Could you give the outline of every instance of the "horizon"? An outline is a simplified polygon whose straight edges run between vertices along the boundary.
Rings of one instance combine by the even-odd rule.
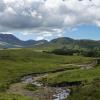
[[[100,13],[99,15],[100,9],[100,1],[96,0],[17,0],[1,0],[0,3],[0,33],[9,34],[9,33],[14,35],[20,39],[23,40],[31,40],[29,39],[36,40],[43,40],[43,39],[47,40],[51,40],[55,38],[62,37],[69,37],[75,39],[85,39],[96,40],[100,40]]]
[[[69,38],[75,40],[89,40],[96,41],[100,41],[98,38],[98,40],[96,39],[92,39],[84,38],[82,39],[69,37],[65,36],[59,37],[54,38],[50,40],[44,39],[38,40],[34,39],[30,39],[24,40],[13,34],[11,34],[12,35],[16,37],[18,39],[22,41],[34,40],[37,41],[45,40],[49,42],[55,39],[64,38]],[[0,33],[1,34],[6,35],[10,35],[10,34],[11,33],[6,34]]]

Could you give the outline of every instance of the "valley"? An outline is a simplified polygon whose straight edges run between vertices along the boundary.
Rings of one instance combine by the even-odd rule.
[[[71,94],[72,94],[73,89],[76,88],[83,86],[91,85],[91,82],[100,75],[100,68],[95,59],[91,57],[75,56],[71,56],[59,55],[51,54],[43,52],[38,52],[31,48],[30,49],[25,48],[27,49],[16,49],[0,50],[0,100],[4,99],[7,100],[14,100],[12,99],[21,100],[60,100],[59,98],[63,98],[61,100],[65,99],[67,98],[69,100],[70,95],[69,97],[70,92],[67,91],[71,91]]]
[[[92,41],[88,40],[84,41],[85,40],[76,40],[69,38],[64,38],[66,37],[59,38],[52,40],[49,42],[44,40],[38,41],[31,40],[27,41],[24,41],[20,40],[12,35],[4,35],[0,35],[2,43],[7,43],[14,46],[9,47],[10,46],[1,48],[0,53],[0,100],[4,99],[7,100],[14,100],[12,99],[19,100],[62,100],[66,99],[69,100],[73,98],[73,94],[77,93],[77,89],[80,88],[79,91],[85,86],[90,86],[96,77],[97,79],[100,74],[99,59],[98,57],[100,53],[99,50],[99,44],[95,45],[98,46],[92,52],[90,47],[94,47],[93,43],[97,43],[96,41]],[[87,46],[91,44],[93,46]],[[81,43],[83,44],[77,44],[79,43],[77,42]],[[19,46],[17,47],[13,47],[15,46]],[[73,92],[71,91],[75,91],[75,93]]]
[[[0,0],[0,100],[100,100],[100,0]]]

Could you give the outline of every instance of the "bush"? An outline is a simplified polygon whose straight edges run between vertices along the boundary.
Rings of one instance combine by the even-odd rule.
[[[63,49],[56,49],[51,52],[58,55],[73,55],[74,51],[73,50]]]
[[[5,84],[0,84],[0,92],[5,92],[9,87],[9,85]]]
[[[34,91],[38,89],[38,87],[36,85],[32,84],[27,84],[25,88],[26,89],[30,91]]]

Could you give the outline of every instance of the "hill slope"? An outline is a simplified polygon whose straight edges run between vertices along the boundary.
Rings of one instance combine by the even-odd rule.
[[[10,48],[23,47],[31,47],[31,46],[43,44],[43,43],[48,41],[45,40],[37,41],[33,40],[23,41],[14,36],[15,35],[9,34],[0,34],[0,48]]]
[[[95,50],[100,50],[100,41],[88,40],[83,39],[85,40],[76,40],[66,37],[62,37],[60,38],[54,39],[52,40],[48,43],[41,45],[35,47],[37,48],[41,48],[45,50],[45,49],[50,50],[54,49],[63,48],[64,47],[68,49],[83,50],[92,50],[90,49]]]
[[[68,49],[73,49],[78,50],[76,49],[81,50],[92,50],[90,49],[95,50],[100,50],[100,41],[88,40],[83,39],[85,40],[76,40],[71,38],[65,37],[57,38],[50,41],[49,42],[45,40],[41,40],[37,41],[33,40],[23,41],[14,36],[15,35],[9,34],[0,34],[0,48],[9,48],[24,47],[31,47],[36,49],[49,50],[61,48],[66,47]]]

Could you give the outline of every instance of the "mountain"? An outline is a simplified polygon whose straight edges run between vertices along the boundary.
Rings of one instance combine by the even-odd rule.
[[[31,45],[32,45],[36,42],[34,40],[24,41],[23,41],[19,39],[13,35],[11,34],[0,34],[0,41],[11,44],[11,45],[15,45],[19,46],[24,47]]]
[[[22,42],[22,41],[17,38],[11,34],[0,34],[0,41],[9,43],[14,44],[18,44]]]
[[[76,40],[71,38],[65,37],[60,37],[62,38],[58,38],[54,39],[47,43],[42,45],[38,45],[40,46],[36,47],[37,49],[40,48],[44,49],[45,51],[45,49],[49,50],[63,48],[64,47],[68,49],[80,50],[78,49],[83,50],[100,50],[100,41],[90,40],[83,39],[81,40]]]
[[[40,45],[47,42],[46,40],[42,40],[38,41],[33,40],[23,41],[14,36],[15,35],[9,34],[0,34],[0,48],[13,48],[18,47],[16,48],[21,47],[32,47],[36,45]]]
[[[90,40],[82,39],[84,40],[76,40],[71,38],[65,37],[57,38],[52,40],[48,42],[47,40],[41,40],[37,41],[33,40],[23,41],[14,36],[15,35],[9,34],[0,34],[0,48],[15,48],[22,47],[26,48],[27,47],[31,47],[37,49],[47,50],[51,50],[65,47],[68,49],[71,49],[80,50],[78,49],[83,50],[93,50],[91,49],[96,50],[100,50],[100,41]]]

